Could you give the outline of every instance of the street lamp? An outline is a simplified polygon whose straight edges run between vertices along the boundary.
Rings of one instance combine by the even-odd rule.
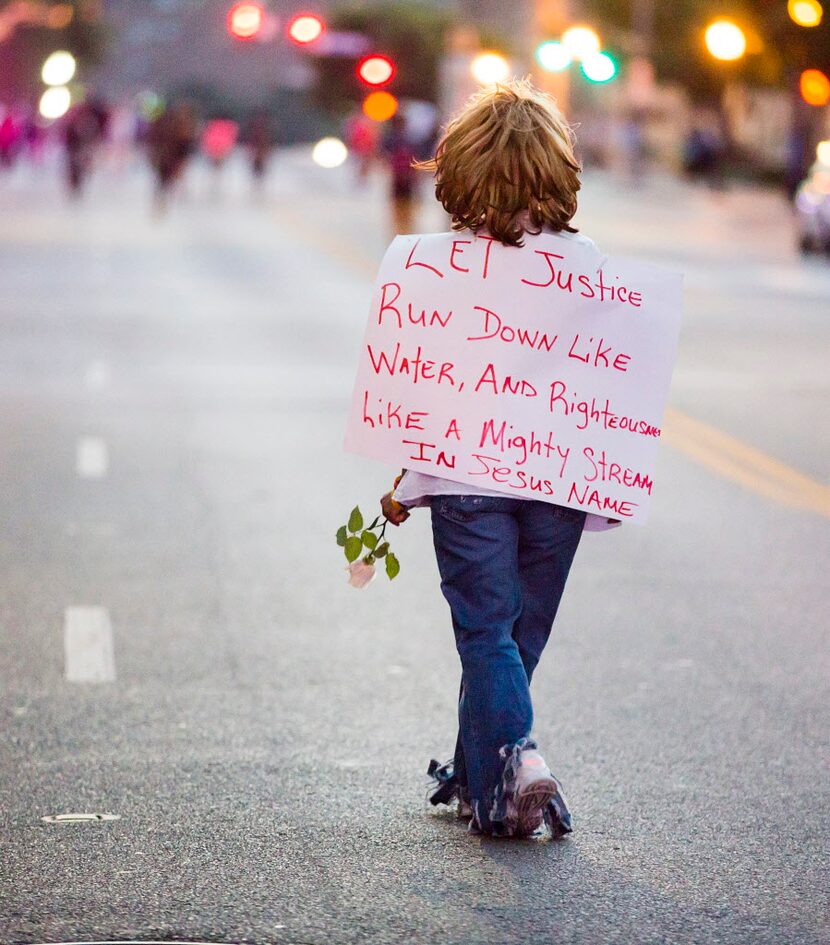
[[[69,110],[71,103],[71,95],[68,89],[64,86],[54,86],[45,90],[40,99],[39,106],[39,111],[42,117],[49,120],[54,120],[63,117]]]
[[[742,29],[732,21],[724,19],[719,19],[712,22],[705,31],[705,42],[708,50],[713,57],[721,61],[734,61],[740,59],[746,52],[746,37]]]
[[[76,58],[68,51],[55,51],[43,63],[41,74],[44,84],[51,86],[63,86],[72,80],[76,71]]]
[[[478,55],[472,62],[471,69],[474,78],[480,85],[489,85],[505,81],[508,77],[511,70],[505,56],[495,52],[485,52]]]
[[[812,68],[805,70],[801,73],[799,85],[802,98],[807,104],[818,107],[822,107],[830,103],[830,78],[820,70]]]
[[[788,5],[788,13],[793,22],[802,27],[814,27],[820,25],[823,15],[823,9],[821,3],[816,0],[789,0]]]
[[[600,52],[601,44],[598,34],[591,28],[587,26],[573,26],[566,30],[562,36],[562,44],[574,60],[582,60]]]

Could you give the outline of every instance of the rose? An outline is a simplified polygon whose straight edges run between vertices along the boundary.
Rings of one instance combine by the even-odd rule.
[[[347,568],[349,584],[357,588],[362,588],[368,585],[376,575],[374,564],[379,559],[384,559],[387,577],[392,581],[400,571],[400,565],[395,555],[391,553],[389,543],[384,537],[388,521],[382,523],[379,516],[369,526],[364,528],[364,519],[359,507],[354,507],[346,524],[340,527],[336,533],[336,544],[342,548],[348,564]]]
[[[355,588],[362,588],[366,586],[374,580],[376,576],[376,570],[374,564],[367,564],[365,560],[360,559],[350,563],[346,569],[349,573],[348,583]]]

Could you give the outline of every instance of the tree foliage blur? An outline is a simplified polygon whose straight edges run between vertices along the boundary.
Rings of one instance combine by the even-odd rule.
[[[669,3],[635,0],[582,0],[581,9],[587,19],[601,30],[607,45],[618,50],[625,56],[644,51],[637,32],[638,12],[650,7],[653,11],[650,54],[659,78],[679,82],[696,98],[703,99],[716,95],[727,75],[760,85],[792,85],[794,74],[807,67],[826,68],[830,58],[830,32],[825,25],[811,30],[797,26],[789,18],[786,0],[675,0]],[[747,34],[747,54],[736,63],[715,62],[704,46],[705,27],[718,16],[733,19]]]
[[[101,0],[0,0],[0,101],[13,102],[33,102],[41,92],[40,71],[43,63],[50,53],[59,48],[72,52],[82,67],[95,64],[101,60],[106,46],[107,36],[101,8]]]
[[[370,51],[386,55],[396,63],[397,72],[388,89],[399,97],[436,101],[438,96],[439,68],[444,46],[444,36],[451,20],[450,16],[436,5],[406,0],[391,2],[373,2],[347,5],[335,10],[329,21],[329,30],[360,33],[370,38],[373,45]],[[332,56],[319,58],[316,91],[317,101],[328,110],[344,112],[362,99],[365,91],[355,73],[356,60],[351,57]]]

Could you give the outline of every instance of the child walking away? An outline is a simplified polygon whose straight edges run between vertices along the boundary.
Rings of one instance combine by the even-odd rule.
[[[381,502],[383,514],[394,525],[400,525],[414,506],[430,506],[434,541],[443,594],[449,605],[463,674],[458,708],[459,732],[453,759],[442,766],[434,760],[428,769],[436,784],[432,804],[458,802],[460,816],[470,816],[472,832],[519,837],[531,835],[546,823],[554,838],[572,831],[571,818],[559,784],[531,736],[533,717],[530,684],[548,639],[587,517],[584,511],[454,482],[407,470]],[[421,166],[435,173],[437,195],[458,230],[468,230],[510,246],[529,245],[541,233],[594,246],[571,226],[580,185],[571,132],[553,100],[523,81],[479,92],[449,126],[437,147],[435,158]]]

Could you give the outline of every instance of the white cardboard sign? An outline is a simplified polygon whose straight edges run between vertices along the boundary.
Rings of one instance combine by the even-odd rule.
[[[346,449],[381,461],[466,484],[563,505],[622,520],[644,522],[653,488],[653,468],[678,340],[682,297],[682,276],[641,263],[602,256],[592,245],[552,233],[526,237],[523,248],[507,247],[490,238],[467,232],[396,237],[383,259],[373,295],[346,436]]]

